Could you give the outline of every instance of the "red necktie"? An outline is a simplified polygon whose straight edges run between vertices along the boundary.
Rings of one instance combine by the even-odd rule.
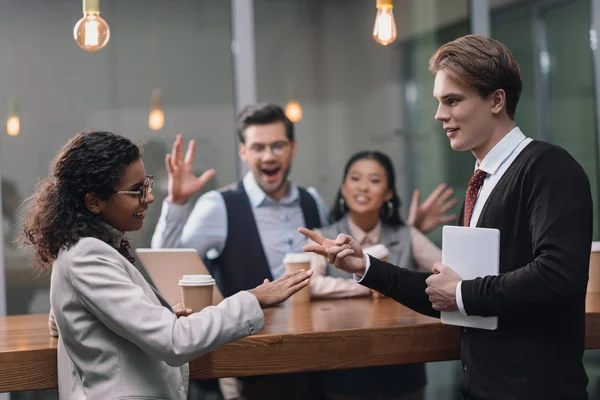
[[[466,193],[464,215],[464,226],[466,227],[470,226],[470,222],[472,215],[473,209],[478,196],[478,193],[487,175],[483,170],[477,169],[475,173],[472,177],[469,183]]]

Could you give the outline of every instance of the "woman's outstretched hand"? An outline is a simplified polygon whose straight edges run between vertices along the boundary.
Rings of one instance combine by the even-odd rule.
[[[276,305],[286,300],[291,296],[309,284],[309,281],[312,274],[312,270],[300,270],[291,273],[271,282],[267,279],[264,280],[263,284],[249,291],[252,294],[258,299],[261,308],[264,308]]]

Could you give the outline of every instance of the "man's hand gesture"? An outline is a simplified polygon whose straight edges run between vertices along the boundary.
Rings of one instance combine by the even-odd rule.
[[[203,189],[207,182],[215,176],[216,172],[213,168],[206,171],[199,177],[195,176],[193,170],[193,163],[195,155],[196,145],[195,140],[190,140],[185,158],[183,158],[183,136],[178,134],[173,146],[172,152],[166,155],[165,163],[168,173],[168,195],[167,200],[173,204],[185,204],[191,196]]]
[[[359,275],[364,275],[366,266],[365,256],[359,244],[351,237],[345,234],[340,234],[335,240],[327,239],[315,232],[305,228],[298,228],[299,232],[316,243],[304,246],[303,250],[306,252],[312,252],[324,256],[328,262],[343,271]]]

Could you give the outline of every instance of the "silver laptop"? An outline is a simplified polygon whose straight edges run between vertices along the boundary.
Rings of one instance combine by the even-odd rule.
[[[490,228],[477,228],[453,226],[443,226],[442,262],[450,267],[464,279],[471,279],[499,274],[500,248],[500,230]],[[465,316],[459,311],[453,312],[441,312],[441,322],[445,324],[491,330],[496,330],[498,325],[498,317]]]

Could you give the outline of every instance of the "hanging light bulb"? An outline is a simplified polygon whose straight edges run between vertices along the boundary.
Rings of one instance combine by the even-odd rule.
[[[160,109],[154,109],[150,112],[149,117],[149,125],[150,129],[155,130],[159,130],[163,128],[164,124],[164,112]]]
[[[20,132],[20,119],[17,113],[16,107],[16,103],[14,100],[10,102],[10,107],[9,116],[6,122],[6,131],[8,135],[13,136],[17,136]]]
[[[110,37],[110,30],[106,21],[99,16],[99,0],[83,0],[83,18],[78,21],[74,28],[74,38],[79,46],[86,51],[93,52],[100,50],[106,45]]]
[[[295,123],[301,120],[303,116],[303,111],[300,105],[297,101],[290,101],[286,106],[285,110],[285,114],[288,118],[291,121]]]
[[[376,6],[377,10],[373,34],[375,41],[385,46],[395,41],[397,37],[397,30],[392,10],[393,8],[393,0],[377,0]]]
[[[152,98],[151,100],[152,108],[149,115],[148,124],[151,130],[159,130],[163,128],[164,124],[164,113],[162,109],[162,92],[158,89],[154,89],[152,93]]]

